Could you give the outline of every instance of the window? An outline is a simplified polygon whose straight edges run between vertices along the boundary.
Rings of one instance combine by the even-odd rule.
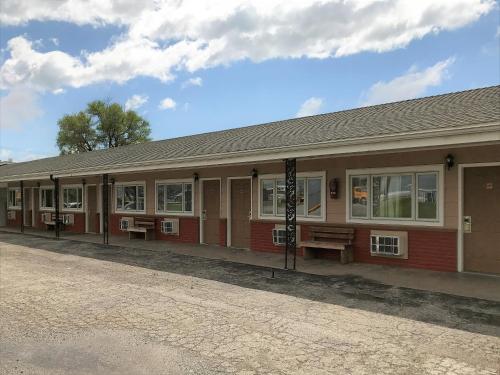
[[[395,236],[389,236],[371,235],[371,253],[381,254],[386,255],[399,255],[399,237]]]
[[[123,185],[116,185],[116,211],[122,211],[145,212],[145,184],[132,184],[128,185],[121,184]]]
[[[167,219],[169,220],[165,220],[161,221],[161,232],[167,234],[177,234],[177,236],[179,232],[178,230],[179,224],[179,220],[177,219]]]
[[[323,218],[324,202],[323,177],[319,176],[304,177],[297,177],[296,194],[296,207],[297,217],[319,219]],[[263,217],[284,217],[286,208],[285,180],[281,178],[267,178],[264,176],[260,181],[260,215]]]
[[[78,210],[82,209],[83,205],[82,195],[82,187],[63,187],[63,208],[67,210]]]
[[[52,188],[46,188],[42,187],[41,189],[40,187],[40,208],[43,209],[52,209],[55,207],[54,194],[54,189]]]
[[[20,188],[11,188],[10,190],[9,188],[8,198],[8,202],[9,208],[20,208],[21,206],[21,192]]]
[[[434,223],[440,224],[441,216],[439,208],[440,200],[440,177],[442,173],[438,170],[428,172],[422,167],[415,167],[416,171],[403,171],[395,173],[379,173],[375,170],[369,171],[370,173],[357,173],[357,171],[348,171],[350,197],[349,195],[350,205],[348,215],[351,220],[367,220],[383,222],[401,222],[425,224],[426,221],[430,226]]]
[[[157,213],[163,213],[188,214],[193,214],[193,182],[172,182],[170,183],[157,183],[156,187],[157,195]]]
[[[121,218],[120,221],[120,230],[123,231],[127,231],[130,226],[130,220],[127,218]]]
[[[286,241],[286,230],[284,229],[278,228],[274,228],[272,232],[273,242],[274,245],[281,246],[285,245]]]

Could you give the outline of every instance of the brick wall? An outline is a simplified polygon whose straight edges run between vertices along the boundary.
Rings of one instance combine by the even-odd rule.
[[[85,213],[70,213],[74,215],[74,224],[72,225],[65,225],[63,230],[66,232],[79,233],[85,233]]]
[[[370,263],[428,269],[442,271],[456,271],[457,257],[457,231],[451,230],[408,229],[408,259],[401,259],[375,256],[371,256],[369,247],[370,243],[370,228],[356,228],[354,247],[354,261]],[[401,228],[382,228],[385,230],[401,230]]]
[[[356,227],[354,246],[354,262],[360,262],[428,269],[442,271],[456,271],[456,253],[457,245],[456,241],[457,235],[456,231],[451,230],[417,229],[402,229],[408,232],[408,259],[401,259],[385,257],[371,256],[370,251],[370,229],[401,230],[401,228],[387,227]],[[284,253],[284,246],[275,246],[272,241],[272,229],[276,226],[274,222],[252,221],[251,226],[251,250],[278,253]],[[340,260],[340,252],[317,249],[316,253],[318,258],[326,258],[336,260]],[[309,225],[300,223],[301,233],[301,240],[309,240]],[[297,255],[302,256],[303,248],[298,248]]]
[[[158,240],[165,240],[174,242],[193,243],[199,243],[199,217],[178,217],[179,221],[179,235],[168,235],[161,232],[161,221],[168,217],[161,216],[155,217],[155,238]],[[111,214],[109,218],[109,226],[110,234],[115,235],[121,235],[128,236],[128,232],[120,230],[119,225],[121,217],[134,217],[137,215],[129,214]]]

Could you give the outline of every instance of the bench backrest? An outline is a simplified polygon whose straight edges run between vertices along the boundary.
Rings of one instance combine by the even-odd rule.
[[[155,218],[151,217],[134,217],[134,226],[137,227],[149,228],[154,229],[155,227]]]
[[[327,241],[344,243],[351,244],[354,237],[354,228],[341,227],[319,226],[309,227],[310,234],[310,238],[315,241]]]

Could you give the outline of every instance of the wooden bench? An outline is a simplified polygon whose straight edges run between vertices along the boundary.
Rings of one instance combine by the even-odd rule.
[[[315,257],[315,249],[323,249],[340,251],[341,264],[345,264],[353,261],[353,257],[352,242],[354,238],[354,228],[323,226],[310,227],[309,236],[310,240],[300,242],[299,245],[304,248],[304,259],[310,259]]]
[[[136,238],[139,233],[144,235],[144,239],[147,241],[148,240],[154,239],[155,227],[155,219],[152,217],[134,217],[134,225],[127,228],[127,232],[129,233],[129,239]]]
[[[43,216],[42,221],[46,226],[47,230],[55,230],[56,220],[56,214],[54,213],[44,213]],[[64,222],[60,214],[59,223],[60,227],[63,231]]]

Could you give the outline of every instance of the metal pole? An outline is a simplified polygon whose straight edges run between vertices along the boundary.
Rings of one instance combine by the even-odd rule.
[[[21,179],[20,183],[21,201],[21,233],[24,233],[24,183]]]
[[[108,194],[108,174],[103,174],[102,179],[102,204],[103,236],[103,244],[109,244],[109,232],[108,203],[109,199]]]
[[[58,240],[60,236],[60,203],[59,192],[60,194],[59,187],[59,178],[54,178],[53,180],[54,184],[54,188],[55,218],[55,235]]]
[[[286,220],[285,224],[286,232],[285,261],[285,269],[288,269],[288,253],[293,251],[293,270],[296,270],[296,187],[297,183],[296,178],[296,159],[285,159],[285,187],[286,209]]]

